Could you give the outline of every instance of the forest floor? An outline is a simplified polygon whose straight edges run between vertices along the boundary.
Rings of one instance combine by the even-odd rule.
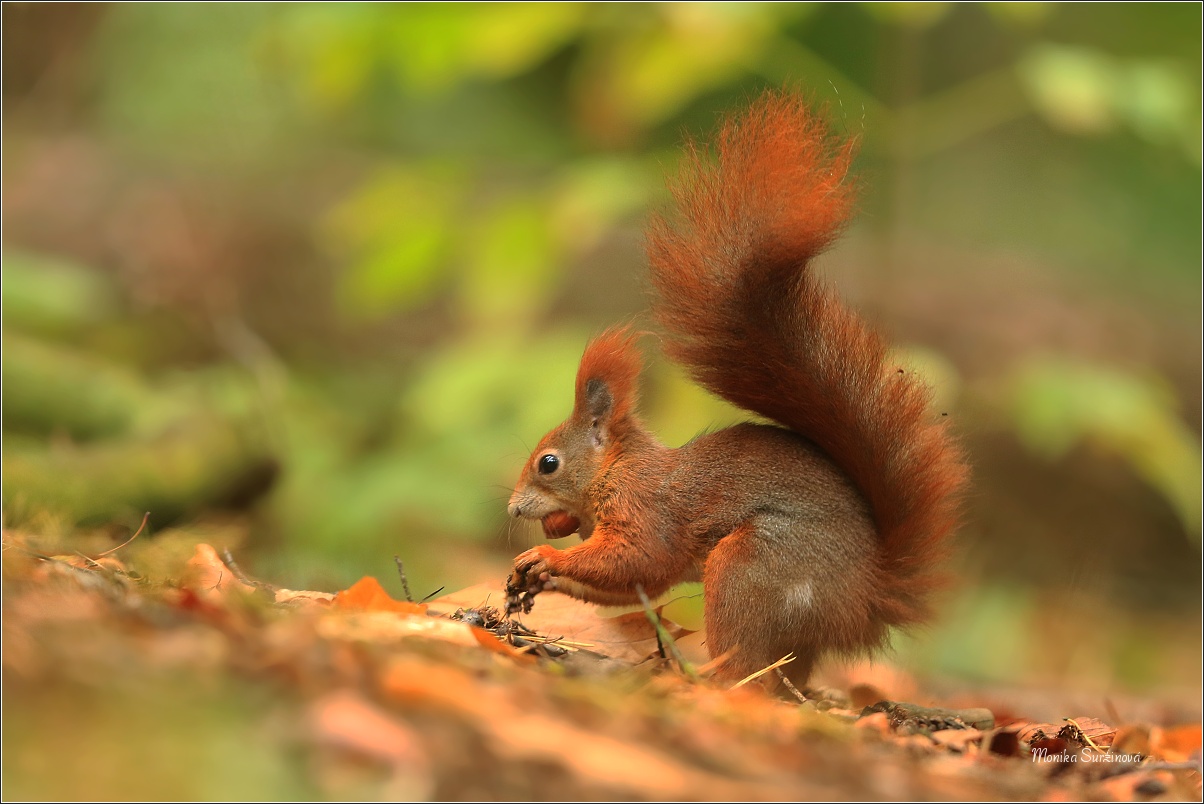
[[[285,590],[246,578],[230,557],[200,543],[172,560],[134,562],[119,548],[100,554],[45,555],[26,534],[5,531],[3,561],[3,795],[5,799],[426,799],[535,800],[990,799],[1201,800],[1199,711],[1120,702],[1104,712],[1059,711],[1055,693],[1042,706],[1002,693],[950,693],[943,700],[895,673],[808,691],[807,703],[771,698],[753,684],[728,690],[707,679],[700,636],[665,623],[668,639],[658,640],[648,611],[603,618],[593,608],[557,595],[542,595],[520,626],[497,613],[502,591],[478,586],[424,604],[394,599],[371,577],[337,593]]]

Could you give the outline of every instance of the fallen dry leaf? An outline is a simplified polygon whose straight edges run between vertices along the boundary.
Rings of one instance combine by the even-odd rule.
[[[971,728],[967,729],[945,729],[933,732],[930,736],[936,744],[957,752],[964,752],[970,743],[977,743],[982,739],[983,733],[977,729]]]
[[[346,590],[337,593],[334,597],[334,607],[364,611],[378,611],[411,614],[425,614],[427,605],[396,600],[389,595],[374,577],[365,576]]]
[[[212,546],[204,543],[197,543],[193,557],[188,561],[180,583],[208,602],[216,602],[233,591],[245,594],[254,593],[254,588],[240,581],[235,574],[222,560]]]
[[[1066,718],[1067,724],[1059,731],[1060,735],[1091,748],[1098,748],[1105,749],[1112,745],[1117,729],[1096,718],[1088,717]]]
[[[1053,738],[1061,728],[1061,725],[1026,721],[1012,724],[1012,727],[1018,740],[1023,744],[1027,745],[1042,739]]]
[[[1115,733],[1109,724],[1088,718],[1025,723],[988,732],[989,713],[898,703],[922,733],[907,735],[891,728],[888,711],[857,718],[847,687],[812,687],[809,706],[776,700],[753,688],[731,692],[640,660],[656,653],[652,629],[641,612],[612,618],[560,595],[543,595],[526,623],[548,636],[563,636],[612,656],[600,661],[586,651],[516,650],[496,637],[510,626],[480,604],[499,600],[500,590],[478,587],[440,599],[431,610],[469,609],[457,620],[422,613],[422,607],[393,600],[370,578],[339,594],[279,590],[275,609],[242,605],[241,594],[260,584],[240,581],[208,546],[199,546],[181,585],[172,577],[114,584],[109,569],[81,568],[26,552],[6,551],[3,605],[6,733],[38,734],[27,757],[5,752],[6,775],[16,762],[23,779],[56,780],[41,758],[79,723],[92,724],[71,747],[73,760],[94,745],[122,752],[120,783],[144,770],[123,757],[146,755],[122,745],[151,722],[127,729],[125,717],[150,701],[155,713],[181,705],[179,678],[185,673],[185,690],[217,689],[220,696],[239,695],[222,717],[238,717],[246,731],[228,731],[224,720],[200,725],[247,752],[268,747],[267,757],[301,786],[301,797],[339,799],[687,799],[692,800],[1013,798],[1018,799],[1199,798],[1200,774],[1161,763],[1152,767],[1110,767],[1083,761],[1081,742],[1154,742],[1166,759],[1199,755],[1199,724],[1161,728],[1143,723]],[[1075,766],[1035,762],[1021,732],[1040,745],[1081,755]],[[190,730],[175,740],[183,757],[198,744],[193,725],[214,706],[174,716]],[[89,706],[118,696],[111,730],[86,719]],[[96,779],[103,762],[91,761],[86,784],[128,799],[137,790]],[[680,637],[687,649],[705,650],[704,634]],[[307,752],[301,774],[293,773],[298,738]],[[886,693],[868,687],[855,691],[862,699]],[[256,679],[251,695],[241,696],[245,679]],[[974,707],[974,696],[949,704]],[[260,720],[286,725],[258,730]],[[46,719],[58,707],[63,718]]]
[[[1017,757],[1028,754],[1028,748],[1020,739],[1018,735],[1020,726],[1011,725],[989,732],[983,744],[988,752],[1003,757]]]
[[[411,614],[400,616],[396,613],[385,611],[365,611],[361,612],[336,613],[332,612],[319,620],[316,627],[319,635],[329,639],[383,643],[387,643],[413,637],[435,639],[460,645],[476,647],[479,643],[470,626],[438,617]]]
[[[311,604],[323,607],[329,607],[337,596],[331,593],[312,591],[297,591],[286,589],[276,589],[275,594],[275,602],[284,605],[307,605]]]
[[[1197,723],[1165,728],[1153,728],[1150,734],[1150,753],[1169,762],[1183,762],[1201,758],[1201,724]]]
[[[1124,726],[1117,730],[1112,745],[1112,750],[1118,753],[1131,754],[1140,754],[1148,757],[1151,753],[1150,743],[1151,733],[1151,726],[1144,724],[1132,724]]]

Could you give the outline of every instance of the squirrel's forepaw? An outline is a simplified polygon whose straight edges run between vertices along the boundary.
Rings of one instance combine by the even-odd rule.
[[[506,582],[507,601],[506,608],[507,613],[530,612],[534,596],[542,591],[549,591],[555,589],[554,573],[551,568],[550,557],[558,551],[548,545],[540,545],[526,551],[515,558],[513,571]]]

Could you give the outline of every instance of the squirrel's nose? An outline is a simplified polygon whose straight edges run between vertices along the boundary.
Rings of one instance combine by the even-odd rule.
[[[511,502],[508,506],[508,512],[511,517],[517,518],[521,516],[521,506],[515,502]]]

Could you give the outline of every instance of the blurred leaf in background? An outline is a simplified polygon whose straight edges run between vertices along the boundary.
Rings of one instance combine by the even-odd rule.
[[[137,153],[139,159],[160,159],[170,164],[245,171],[260,169],[288,151],[290,125],[296,125],[285,99],[251,56],[256,31],[275,14],[270,6],[234,4],[204,9],[153,5],[135,10],[118,7],[104,17],[88,55],[98,70],[99,97],[94,124],[100,134],[109,134]]]
[[[1202,488],[1200,439],[1180,420],[1174,396],[1162,381],[1132,375],[1113,369],[1064,359],[1031,360],[1012,380],[1013,408],[1018,434],[1025,446],[1050,461],[1059,458],[1083,442],[1097,449],[1114,452],[1128,461],[1139,475],[1168,500],[1196,545],[1200,545]]]
[[[4,282],[0,286],[3,315],[7,325],[35,334],[47,337],[78,333],[88,326],[115,315],[119,307],[116,290],[108,282],[86,267],[67,260],[44,255],[5,251],[2,257]]]
[[[453,171],[434,168],[421,172],[400,167],[376,171],[368,183],[329,212],[324,234],[334,258],[349,265],[340,287],[340,301],[351,320],[379,318],[387,314],[419,306],[433,297],[436,283],[445,271],[446,252],[452,248],[457,226],[457,198],[463,179]]]
[[[1018,63],[1019,73],[1038,110],[1054,125],[1071,133],[1096,135],[1107,133],[1123,122],[1152,144],[1182,147],[1187,156],[1198,163],[1200,159],[1198,109],[1193,115],[1194,91],[1179,65],[1163,60],[1119,60],[1100,50],[1043,44],[1031,48]]]

